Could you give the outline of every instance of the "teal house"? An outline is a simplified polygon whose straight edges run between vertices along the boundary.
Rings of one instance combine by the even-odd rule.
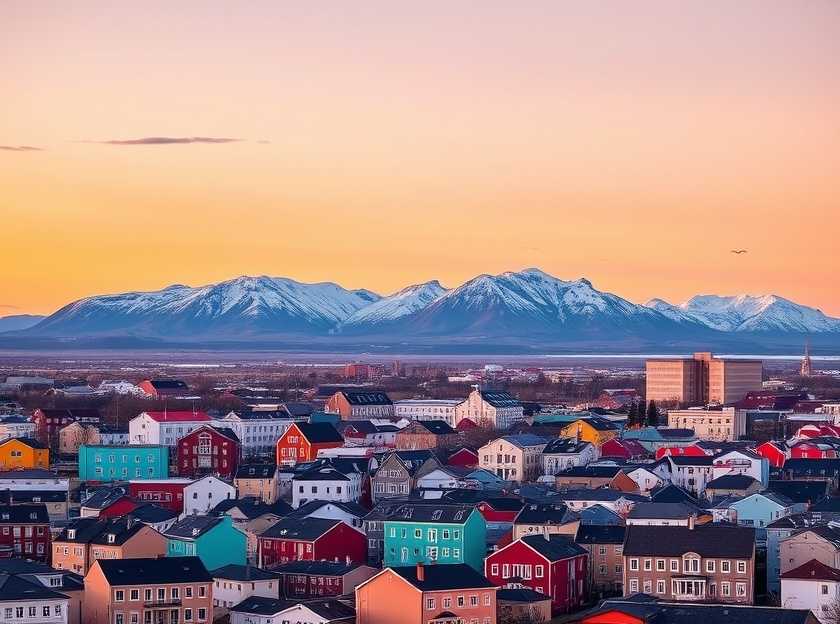
[[[79,479],[83,481],[104,481],[150,479],[166,479],[169,475],[169,452],[167,447],[162,445],[121,445],[117,446],[101,445],[81,445],[78,452]]]
[[[786,497],[769,491],[765,491],[746,496],[738,500],[723,501],[722,505],[726,505],[729,510],[729,518],[742,525],[760,528],[764,528],[775,521],[785,517],[807,511],[808,504],[804,503],[797,503]]]
[[[384,521],[384,566],[389,567],[413,565],[420,562],[427,564],[467,564],[481,573],[486,553],[486,542],[487,530],[484,518],[476,508],[470,505],[438,503],[410,503],[398,507],[391,516]]]
[[[208,570],[212,570],[231,564],[245,565],[247,552],[246,543],[247,539],[245,534],[233,526],[232,517],[225,515],[221,516],[191,515],[183,518],[170,527],[164,534],[168,541],[167,552],[168,557],[198,556]]]

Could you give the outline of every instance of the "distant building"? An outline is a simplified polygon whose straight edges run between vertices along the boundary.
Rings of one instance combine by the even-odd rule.
[[[479,466],[494,473],[505,480],[522,482],[535,480],[543,471],[542,453],[548,442],[545,438],[531,434],[520,434],[501,437],[491,441],[479,449]]]
[[[810,377],[812,374],[812,364],[810,354],[810,345],[806,343],[805,352],[801,363],[800,370],[800,376],[805,377]]]
[[[394,402],[394,414],[396,418],[405,418],[411,420],[442,420],[454,428],[457,423],[457,406],[463,403],[463,399],[405,399]]]
[[[79,479],[83,481],[110,481],[136,479],[165,479],[169,473],[169,454],[167,446],[135,444],[123,446],[82,445],[79,449]]]
[[[524,420],[524,410],[521,402],[507,392],[481,390],[476,388],[466,399],[456,407],[456,420],[458,424],[464,419],[468,419],[481,426],[489,427],[497,429],[506,429],[515,423]]]
[[[394,404],[385,392],[372,390],[361,389],[351,390],[340,390],[332,395],[326,403],[324,408],[327,413],[339,414],[342,420],[348,420],[390,418],[394,415]]]
[[[50,545],[51,539],[49,515],[46,506],[42,504],[15,504],[13,505],[0,505],[0,558],[19,557],[46,562],[50,559]]]
[[[746,412],[730,407],[719,410],[692,409],[682,410],[668,410],[668,426],[674,428],[692,429],[697,437],[704,440],[731,441],[737,440],[746,434]]]
[[[344,443],[344,439],[334,426],[328,423],[295,423],[276,441],[276,459],[277,465],[292,466],[298,463],[313,461],[317,459],[319,450],[341,447]]]
[[[413,450],[450,448],[456,445],[459,433],[443,420],[423,420],[413,422],[395,434],[395,447],[402,450]]]
[[[50,460],[49,450],[43,443],[31,438],[9,438],[0,442],[0,471],[5,471],[21,469],[49,469]]]
[[[276,442],[294,422],[307,420],[305,417],[292,417],[284,410],[268,412],[257,410],[239,413],[231,411],[216,424],[231,429],[237,437],[241,446],[241,453],[243,457],[259,456],[270,456],[274,454]]]
[[[649,359],[646,363],[646,401],[655,401],[660,404],[696,405],[717,404],[729,404],[743,399],[748,392],[761,390],[763,366],[761,360],[728,359],[718,358],[707,352],[697,352],[690,358]]]
[[[147,396],[157,399],[171,397],[178,397],[187,395],[189,391],[187,384],[181,380],[171,379],[148,379],[141,382],[137,385]]]
[[[239,439],[231,429],[202,425],[184,436],[177,442],[177,456],[176,463],[178,476],[196,478],[203,475],[214,474],[227,479],[232,479],[236,473],[239,461],[240,449]]]
[[[101,419],[99,411],[95,409],[65,409],[39,408],[34,411],[31,417],[36,429],[36,438],[45,444],[56,447],[60,429],[73,422],[79,422],[85,424],[99,424]]]
[[[164,445],[174,450],[180,438],[195,429],[206,424],[211,420],[207,413],[200,411],[165,411],[157,411],[143,412],[129,421],[129,427],[130,445],[143,444]]]

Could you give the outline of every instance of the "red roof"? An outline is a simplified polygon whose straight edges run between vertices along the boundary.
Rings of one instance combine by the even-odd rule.
[[[840,581],[840,570],[828,566],[814,559],[781,575],[781,579],[825,580]]]
[[[464,418],[457,424],[456,429],[460,431],[477,428],[478,426],[474,421],[469,418]]]
[[[209,421],[211,419],[207,413],[200,411],[192,412],[194,411],[153,411],[145,412],[149,417],[158,422],[175,422],[198,421]]]

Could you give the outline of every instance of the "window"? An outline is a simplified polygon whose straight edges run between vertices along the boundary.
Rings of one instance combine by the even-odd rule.
[[[656,592],[659,594],[664,594],[666,591],[666,584],[664,580],[659,579],[658,581],[657,579],[657,587]]]
[[[665,565],[665,560],[663,559],[658,559],[656,562],[656,567],[657,571],[665,571],[666,566]]]
[[[115,601],[120,602],[124,601],[124,590],[115,590]]]
[[[638,591],[638,579],[630,579],[629,584],[629,591],[632,593],[637,593]]]
[[[639,569],[639,560],[634,558],[629,560],[629,569],[632,571],[638,571]]]
[[[746,562],[744,561],[738,561],[737,564],[737,573],[742,574],[746,573]]]
[[[198,620],[201,621],[205,621],[206,619],[206,609],[204,608],[200,608],[196,611],[198,611]]]
[[[115,624],[124,624],[124,617],[123,613],[119,612],[115,613],[115,621],[114,619]]]
[[[435,609],[435,606],[436,602],[434,598],[428,598],[426,601],[426,608],[427,610],[431,610]]]
[[[599,555],[606,555],[606,546],[604,545],[599,545],[598,549],[599,553]]]
[[[647,571],[651,571],[652,569],[652,560],[650,559],[645,559],[644,562],[644,570]]]
[[[730,583],[728,582],[722,582],[721,585],[721,595],[725,597],[727,597],[731,595],[730,588]]]
[[[745,597],[747,591],[746,587],[746,583],[741,582],[737,582],[739,583],[736,583],[736,596],[741,597]]]
[[[730,568],[730,561],[726,560],[720,562],[720,569],[722,573],[730,573],[731,569]]]
[[[130,592],[130,600],[134,601],[138,601],[139,599],[139,590],[137,589],[131,589]]]
[[[536,578],[543,578],[544,570],[544,566],[542,565],[536,565],[535,568],[535,574]]]
[[[206,587],[203,585],[201,585],[200,584],[198,593],[199,597],[205,597],[206,595]]]
[[[823,584],[822,586],[821,584],[821,594],[824,595],[828,595],[829,591],[829,589],[828,585]]]
[[[491,563],[491,574],[494,575],[498,575],[499,571],[499,566],[497,563],[493,563],[492,565]]]
[[[706,563],[706,572],[710,573],[714,573],[715,571],[715,561],[713,560],[707,560]]]

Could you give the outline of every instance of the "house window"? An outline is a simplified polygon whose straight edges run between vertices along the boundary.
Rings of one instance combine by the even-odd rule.
[[[426,608],[427,610],[431,610],[435,609],[435,606],[436,602],[434,598],[428,598],[426,601]]]
[[[714,573],[715,571],[715,561],[713,560],[707,560],[706,563],[706,572],[710,573]]]
[[[657,588],[656,590],[658,594],[664,594],[666,591],[666,584],[664,580],[659,579],[658,581],[657,579]]]
[[[731,569],[730,568],[730,561],[726,560],[720,562],[720,568],[722,573],[730,573]]]
[[[638,559],[632,558],[629,562],[629,569],[632,571],[638,571],[639,569],[639,563]]]
[[[738,561],[737,564],[737,573],[742,574],[746,573],[746,562],[742,561]]]
[[[638,579],[630,579],[629,584],[629,589],[630,593],[637,593],[638,591]]]
[[[491,563],[491,574],[494,575],[498,575],[499,571],[499,566],[497,563],[493,563],[492,565]]]
[[[829,591],[829,589],[828,585],[823,584],[822,586],[821,584],[821,594],[824,595],[828,595]]]
[[[727,597],[731,595],[730,588],[730,583],[728,582],[722,582],[721,585],[721,595],[725,597]]]
[[[115,601],[120,602],[124,601],[124,590],[115,590]]]
[[[535,570],[535,574],[536,578],[542,578],[544,573],[544,569],[543,565],[536,565]]]
[[[746,588],[746,583],[745,583],[740,582],[736,583],[736,596],[741,597],[745,597],[747,589]]]
[[[644,562],[644,570],[647,571],[651,571],[652,569],[652,560],[650,559],[645,559]]]
[[[656,562],[656,567],[657,571],[665,571],[666,568],[664,559],[658,559]]]

